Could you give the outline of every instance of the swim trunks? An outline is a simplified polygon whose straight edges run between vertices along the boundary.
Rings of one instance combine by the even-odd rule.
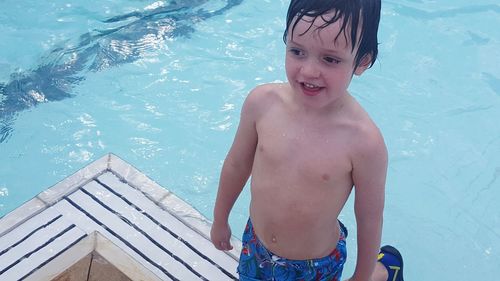
[[[239,262],[238,271],[240,277],[240,281],[254,281],[258,280],[271,281],[293,281],[297,280],[312,281],[340,281],[344,263],[347,255],[346,248],[347,229],[339,220],[340,236],[336,248],[327,256],[322,258],[305,260],[291,260],[276,255],[266,249],[255,233],[253,227],[251,220],[249,218],[242,239],[242,249]]]

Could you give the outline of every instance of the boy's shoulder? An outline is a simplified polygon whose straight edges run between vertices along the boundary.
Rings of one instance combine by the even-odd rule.
[[[289,90],[290,92],[290,88],[289,84],[285,83],[265,83],[267,84],[262,84],[257,86],[250,92],[249,97],[251,97],[255,99],[267,99],[265,100],[274,99],[281,99],[283,98],[283,94],[286,94]]]
[[[250,92],[246,99],[245,104],[248,106],[253,107],[266,108],[282,102],[288,96],[287,93],[290,89],[289,85],[285,83],[268,83],[266,84],[258,85]]]
[[[270,108],[283,104],[284,99],[286,96],[286,91],[290,88],[284,83],[269,83],[256,86],[247,96],[243,105],[242,112],[242,116],[252,119],[256,121],[266,114],[265,113],[269,111]]]
[[[382,149],[385,147],[383,135],[379,128],[368,113],[355,98],[349,95],[349,104],[344,112],[343,118],[341,118],[342,122],[348,130],[349,139],[353,148],[357,148],[356,150],[362,151],[366,149]]]
[[[353,117],[350,121],[353,134],[356,134],[352,138],[353,144],[358,144],[355,146],[362,150],[368,150],[373,149],[380,150],[378,149],[385,150],[385,142],[382,133],[377,125],[371,117],[359,103],[353,98],[354,105],[353,107],[354,109],[351,117]]]

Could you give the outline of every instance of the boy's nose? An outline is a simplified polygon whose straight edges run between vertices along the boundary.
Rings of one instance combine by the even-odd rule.
[[[319,69],[314,61],[310,60],[306,61],[302,64],[300,71],[303,76],[310,78],[315,78],[319,76],[320,74],[320,73]]]

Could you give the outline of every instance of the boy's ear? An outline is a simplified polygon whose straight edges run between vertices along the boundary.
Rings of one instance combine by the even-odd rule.
[[[371,54],[367,54],[363,56],[360,63],[356,68],[354,71],[354,74],[358,76],[360,76],[365,70],[369,68],[370,64],[371,64],[372,58]]]

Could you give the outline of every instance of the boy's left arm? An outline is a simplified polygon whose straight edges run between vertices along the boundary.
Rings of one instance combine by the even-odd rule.
[[[357,243],[358,247],[356,269],[350,281],[366,281],[370,280],[376,264],[380,247],[383,218],[383,214],[388,156],[386,147],[380,132],[377,130],[367,138],[363,138],[363,142],[359,144],[358,151],[353,158],[353,180],[355,188],[355,197],[354,206],[357,225]]]

